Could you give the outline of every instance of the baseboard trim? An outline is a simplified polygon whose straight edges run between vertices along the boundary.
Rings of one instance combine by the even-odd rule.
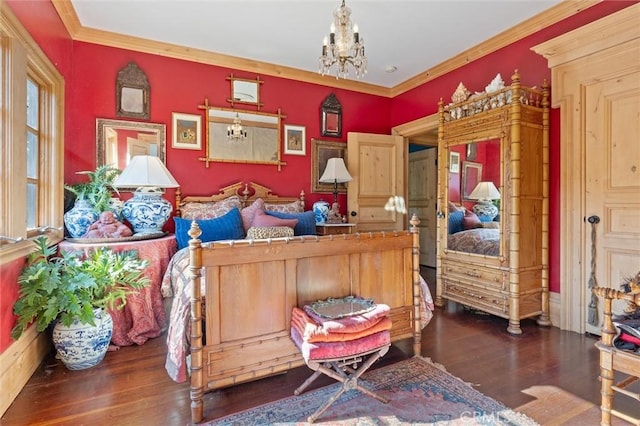
[[[36,327],[32,326],[23,333],[23,335],[0,355],[0,390],[0,415],[3,415],[26,384],[44,358],[49,352],[51,348],[51,344],[45,333],[40,333],[36,331]]]
[[[553,292],[549,292],[549,302],[550,318],[552,325],[556,327],[560,327],[561,321],[560,323],[561,303],[560,293]]]

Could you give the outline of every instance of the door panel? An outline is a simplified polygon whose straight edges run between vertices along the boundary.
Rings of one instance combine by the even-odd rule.
[[[420,233],[420,264],[436,268],[436,218],[437,192],[437,148],[429,148],[409,154],[408,177],[408,209],[411,214],[416,213],[420,219],[419,229]]]
[[[616,288],[627,278],[636,274],[640,269],[640,149],[638,142],[640,138],[640,88],[637,75],[628,75],[586,86],[585,96],[586,176],[586,211],[588,216],[595,215],[600,216],[600,221],[596,226],[595,245],[591,237],[592,225],[585,221],[587,238],[586,257],[584,276],[591,277],[591,255],[595,256],[595,274],[597,285]],[[600,334],[601,319],[598,325],[586,324],[586,332]],[[620,313],[624,307],[624,302],[614,306],[614,312]],[[601,318],[602,304],[600,299],[598,313]]]
[[[386,230],[400,230],[404,228],[405,222],[403,215],[383,209],[390,196],[400,195],[406,198],[404,176],[404,139],[398,136],[358,133],[348,133],[347,143],[348,147],[347,167],[353,179],[348,185],[348,197],[349,223],[357,223],[358,232]]]

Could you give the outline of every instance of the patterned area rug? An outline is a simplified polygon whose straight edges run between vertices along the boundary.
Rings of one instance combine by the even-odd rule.
[[[347,425],[507,425],[521,426],[538,425],[535,421],[524,415],[507,408],[502,404],[478,392],[468,384],[446,372],[443,368],[423,358],[412,358],[394,364],[366,372],[363,376],[366,382],[365,386],[390,400],[389,404],[384,404],[355,390],[347,391],[322,414],[315,424]],[[331,385],[230,415],[208,423],[209,426],[228,425],[306,425],[306,419],[334,393],[340,384]]]

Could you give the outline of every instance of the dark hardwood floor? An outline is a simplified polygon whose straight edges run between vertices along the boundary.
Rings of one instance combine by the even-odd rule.
[[[590,420],[586,423],[583,416],[559,417],[553,411],[554,399],[524,412],[543,424],[597,424],[599,414],[592,416],[600,402],[599,355],[594,345],[595,338],[552,328],[539,328],[532,319],[522,323],[523,335],[513,336],[506,332],[507,320],[472,311],[451,303],[445,308],[436,310],[434,317],[423,332],[422,355],[444,365],[450,373],[470,383],[481,392],[515,409],[536,402],[536,397],[524,392],[534,387],[542,386],[560,390],[592,408]],[[173,383],[164,370],[165,353],[164,336],[150,341],[141,346],[124,347],[108,354],[101,364],[91,369],[80,371],[69,371],[52,355],[46,359],[1,419],[1,425],[183,425],[190,424],[190,406],[189,385]],[[205,394],[205,419],[209,420],[240,410],[292,395],[295,388],[310,375],[310,370],[302,366],[287,373]],[[385,365],[406,358],[411,349],[411,341],[398,342],[377,365]],[[433,270],[425,269],[423,273],[435,295]],[[328,385],[332,380],[323,376],[312,387]],[[639,408],[628,404],[630,410]],[[566,414],[568,408],[561,408]]]

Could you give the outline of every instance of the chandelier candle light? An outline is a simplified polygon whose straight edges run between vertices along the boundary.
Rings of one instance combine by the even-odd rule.
[[[139,155],[131,158],[129,163],[113,184],[117,188],[137,188],[133,197],[125,202],[122,211],[123,217],[129,221],[135,234],[161,234],[163,226],[170,216],[172,211],[172,204],[162,197],[163,192],[161,188],[175,188],[180,186],[159,157],[144,155]]]
[[[238,142],[245,139],[247,137],[247,133],[242,127],[240,118],[238,113],[236,113],[236,116],[233,121],[233,124],[227,127],[227,132],[228,140],[234,142]]]
[[[493,183],[489,181],[485,181],[477,184],[477,185],[471,193],[468,198],[478,200],[478,203],[473,206],[472,210],[479,218],[482,222],[491,222],[498,215],[499,211],[497,207],[492,202],[492,200],[498,200],[502,197]]]
[[[345,78],[349,75],[349,66],[354,68],[355,74],[358,79],[366,74],[367,63],[367,59],[364,52],[364,40],[359,33],[357,25],[353,25],[350,19],[351,9],[345,5],[345,1],[343,0],[341,6],[333,12],[334,19],[331,25],[329,37],[325,36],[322,49],[322,55],[319,59],[319,71],[323,76],[330,73],[332,66],[336,66],[335,74],[336,79],[340,77]]]

